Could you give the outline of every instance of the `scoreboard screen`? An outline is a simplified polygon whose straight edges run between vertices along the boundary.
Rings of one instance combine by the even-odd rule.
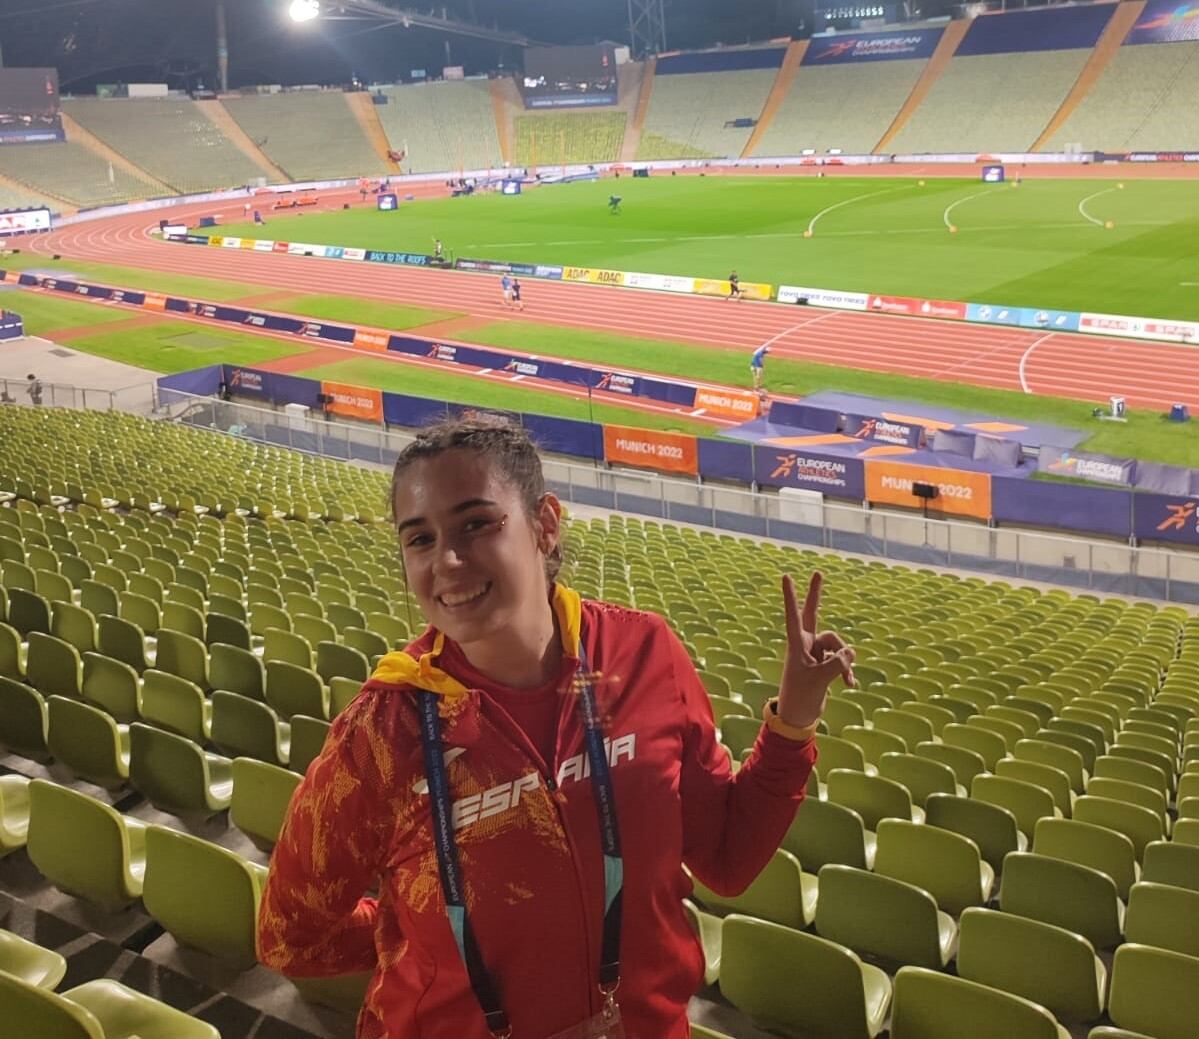
[[[526,108],[613,105],[617,104],[617,70],[615,48],[610,44],[551,47],[528,47],[524,53],[524,72],[521,83]]]
[[[31,208],[18,210],[0,210],[0,236],[7,236],[52,230],[52,219],[50,210],[46,208]]]
[[[57,71],[51,68],[0,68],[0,144],[53,142],[65,140],[62,123]]]

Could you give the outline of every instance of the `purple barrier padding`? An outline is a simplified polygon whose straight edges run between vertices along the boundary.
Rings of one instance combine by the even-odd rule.
[[[0,340],[7,340],[20,338],[24,336],[23,320],[20,314],[12,311],[2,310],[0,314]]]
[[[1132,27],[1124,41],[1125,45],[1199,40],[1199,2],[1195,0],[1149,0],[1136,24]]]
[[[352,327],[320,323],[308,329],[304,334],[310,336],[318,337],[327,341],[353,344],[356,330]]]
[[[1190,496],[1195,497],[1199,497],[1199,471],[1192,471],[1190,491]]]
[[[641,377],[605,371],[592,370],[588,382],[594,389],[631,396],[643,396],[642,381]]]
[[[777,68],[781,65],[785,51],[783,47],[768,49],[717,51],[670,55],[657,58],[655,75]]]
[[[602,426],[582,421],[546,416],[523,414],[520,421],[540,449],[550,452],[591,459],[603,458],[603,439]]]
[[[1157,494],[1137,493],[1134,497],[1134,532],[1140,540],[1162,540],[1199,546],[1199,498]]]
[[[264,374],[267,391],[273,402],[280,405],[290,403],[304,404],[315,411],[321,411],[321,403],[318,399],[322,391],[321,381],[293,375],[269,372]]]
[[[1138,460],[1134,484],[1139,489],[1160,494],[1188,496],[1196,492],[1193,482],[1199,476],[1199,472],[1186,468]]]
[[[532,369],[540,377],[571,385],[592,385],[594,370],[583,366],[538,358],[533,360],[521,358],[513,358],[507,368],[518,373],[530,374]]]
[[[40,279],[33,275],[23,273],[19,275],[18,284],[28,286],[38,286]]]
[[[1126,537],[1130,534],[1133,496],[1131,491],[1027,479],[997,475],[992,477],[992,516],[998,522],[1020,523]]]
[[[146,293],[132,290],[116,289],[111,289],[108,298],[113,302],[121,302],[133,305],[140,306],[144,305],[146,297]]]
[[[195,304],[189,300],[173,297],[167,297],[164,306],[164,310],[170,312],[193,313],[198,311],[200,304]]]
[[[867,62],[904,59],[926,59],[932,56],[943,32],[940,28],[834,36],[827,38],[813,37],[801,64],[806,67],[853,62]]]
[[[270,400],[265,377],[268,373],[264,373],[252,368],[247,368],[231,365],[224,365],[225,381],[231,394],[238,396],[246,396],[262,400]]]
[[[1014,468],[1020,465],[1022,450],[1021,445],[1018,441],[1008,440],[1002,438],[983,435],[977,435],[975,439],[973,460],[997,465],[1007,468]]]
[[[86,297],[92,299],[110,299],[114,291],[106,287],[97,286],[73,281],[54,280],[53,284],[44,284],[44,286],[59,292]]]
[[[909,447],[918,447],[924,432],[924,427],[905,423],[889,421],[881,418],[854,414],[847,414],[842,417],[841,424],[844,434],[860,440],[869,440]]]
[[[225,365],[213,365],[202,368],[168,375],[159,378],[156,383],[160,391],[171,390],[194,395],[209,396],[217,393],[225,376]]]
[[[774,402],[770,409],[770,423],[775,426],[788,426],[818,432],[835,432],[838,427],[841,413],[837,410],[823,407],[815,407],[799,402]]]
[[[643,396],[653,399],[690,408],[694,405],[697,390],[696,386],[641,377],[640,382]]]
[[[447,406],[445,402],[386,391],[382,394],[384,420],[386,424],[417,428],[426,426],[447,417]]]
[[[259,327],[274,331],[281,331],[296,334],[301,333],[307,322],[297,319],[273,315],[259,315],[255,314],[253,323],[258,325],[257,318],[261,316],[263,320]]]
[[[954,57],[1032,51],[1070,50],[1082,48],[1089,49],[1094,46],[1115,9],[1116,4],[1091,4],[1082,6],[1044,8],[981,16],[973,20]]]
[[[864,463],[857,459],[759,446],[754,451],[754,480],[761,485],[797,488],[816,491],[829,496],[862,501],[865,497]]]
[[[1059,475],[1125,486],[1133,485],[1136,466],[1135,461],[1096,453],[1074,451],[1050,445],[1042,445],[1038,459],[1038,471]]]
[[[939,429],[934,431],[930,447],[934,452],[974,459],[975,434],[963,433],[950,430]]]
[[[770,450],[765,448],[755,449],[751,444],[730,442],[708,438],[699,438],[697,442],[698,452],[698,472],[702,478],[734,480],[745,483],[750,481],[753,471],[755,450]]]

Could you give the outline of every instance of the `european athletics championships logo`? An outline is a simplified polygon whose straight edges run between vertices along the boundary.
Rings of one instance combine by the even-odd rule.
[[[1142,18],[1130,32],[1128,42],[1146,43],[1157,42],[1174,42],[1199,39],[1199,0],[1188,0],[1180,4],[1173,0],[1160,0],[1149,4]]]

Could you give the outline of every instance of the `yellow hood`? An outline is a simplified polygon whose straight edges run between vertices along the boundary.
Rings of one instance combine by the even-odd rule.
[[[417,659],[405,651],[393,651],[382,657],[371,677],[372,681],[393,685],[406,685],[440,694],[454,700],[468,691],[460,682],[439,668],[436,662],[444,648],[445,634],[437,630],[431,650]],[[581,617],[581,602],[579,593],[555,582],[552,603],[557,620],[564,653],[577,658],[579,654]]]

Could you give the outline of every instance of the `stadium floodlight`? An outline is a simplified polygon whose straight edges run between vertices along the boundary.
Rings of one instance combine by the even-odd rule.
[[[293,0],[289,8],[289,15],[292,20],[298,23],[310,21],[320,16],[320,5],[319,0]]]

